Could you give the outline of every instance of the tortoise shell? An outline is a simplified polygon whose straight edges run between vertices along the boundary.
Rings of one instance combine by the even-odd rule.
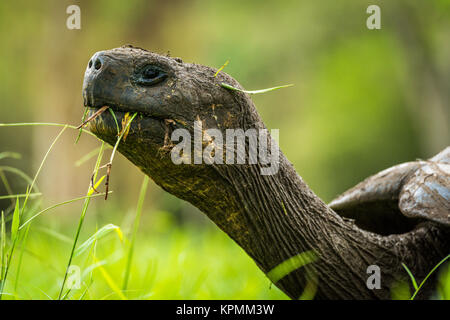
[[[355,220],[356,224],[367,230],[382,234],[405,233],[422,221],[430,221],[450,227],[450,146],[441,152],[429,160],[419,160],[394,166],[370,177],[348,190],[331,202],[329,206],[343,217]]]

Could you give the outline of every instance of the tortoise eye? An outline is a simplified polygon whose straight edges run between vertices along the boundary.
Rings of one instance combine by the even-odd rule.
[[[156,84],[162,81],[167,78],[167,74],[165,71],[158,67],[153,65],[148,65],[141,70],[137,78],[137,83],[138,83],[142,85],[148,86]]]

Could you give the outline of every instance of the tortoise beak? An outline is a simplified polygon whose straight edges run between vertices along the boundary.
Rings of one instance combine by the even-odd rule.
[[[105,104],[108,104],[107,97],[114,97],[114,94],[118,94],[116,89],[122,87],[116,84],[122,80],[118,75],[116,70],[120,70],[119,66],[115,60],[106,55],[104,51],[101,51],[94,54],[89,61],[85,72],[83,84],[83,94],[84,106],[96,107],[100,107]],[[115,92],[110,88],[116,88]]]
[[[97,81],[96,81],[102,73],[105,68],[105,60],[101,52],[98,52],[93,55],[89,61],[85,72],[83,84],[83,98],[85,107],[94,105],[94,91],[95,85]]]

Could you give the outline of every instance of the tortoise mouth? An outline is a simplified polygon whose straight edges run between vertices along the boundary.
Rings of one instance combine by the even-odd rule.
[[[137,113],[130,125],[129,132],[129,136],[137,135],[142,139],[160,139],[164,136],[161,132],[161,128],[164,128],[164,118],[152,115],[146,112],[138,111],[134,111],[130,108],[125,108],[116,104],[104,103],[92,106],[88,105],[86,107],[88,110],[87,117],[91,117],[103,107],[107,106],[108,108],[93,119],[87,123],[89,130],[99,137],[101,139],[111,144],[114,144],[119,134],[133,115]]]
[[[168,117],[163,117],[155,115],[145,111],[134,109],[130,107],[117,104],[105,102],[106,103],[87,104],[85,106],[89,111],[89,116],[94,114],[96,112],[101,108],[107,106],[109,110],[105,110],[99,117],[108,114],[112,116],[112,112],[113,113],[118,116],[123,116],[127,113],[131,114],[137,113],[137,117],[142,118],[148,118],[160,120],[168,119]]]
[[[108,94],[99,94],[95,91],[100,91],[101,86],[95,86],[99,90],[94,90],[94,85],[89,81],[88,84],[84,84],[85,88],[83,88],[83,100],[85,108],[88,108],[90,116],[94,112],[98,111],[101,107],[107,106],[110,112],[103,112],[100,117],[104,118],[109,115],[112,116],[112,114],[121,115],[138,113],[137,118],[146,118],[162,120],[170,118],[165,116],[164,112],[157,111],[157,106],[147,105],[146,106],[140,105],[135,106],[126,102],[129,97],[125,96],[124,101],[120,101],[121,99],[117,97],[108,97]]]

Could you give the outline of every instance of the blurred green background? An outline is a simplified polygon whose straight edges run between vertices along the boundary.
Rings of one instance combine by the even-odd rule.
[[[397,163],[432,156],[450,144],[450,1],[372,1],[350,0],[343,3],[332,1],[110,1],[16,1],[0,1],[0,122],[53,122],[79,124],[83,112],[81,89],[84,71],[91,55],[97,51],[130,44],[217,68],[230,59],[225,70],[247,89],[260,89],[294,82],[295,87],[255,96],[254,101],[267,126],[280,129],[280,144],[283,151],[312,189],[326,202],[368,176]],[[172,298],[286,298],[277,288],[269,288],[269,282],[245,253],[192,206],[164,192],[153,184],[147,192],[130,287],[138,292],[133,297]],[[23,295],[37,293],[31,286],[53,295],[62,276],[71,245],[66,242],[52,242],[51,232],[73,238],[82,203],[75,203],[52,211],[33,225],[30,235],[30,247],[24,257]],[[38,185],[44,195],[42,207],[83,195],[88,187],[95,158],[80,166],[74,163],[100,144],[87,134],[74,146],[76,131],[67,130],[50,155],[38,180]],[[119,225],[127,236],[130,230],[143,174],[121,156],[115,158],[111,181],[112,196],[106,202],[98,198],[91,202],[81,237],[87,238],[99,226],[108,223]],[[14,166],[33,176],[58,129],[42,127],[0,128],[0,152],[13,151],[22,154],[21,159],[2,159],[0,165]],[[114,277],[120,277],[123,267],[120,241],[111,237],[97,245],[109,262],[105,266]],[[73,4],[81,7],[81,30],[66,29],[66,7]],[[371,3],[381,6],[381,30],[368,30],[366,9]],[[26,183],[6,173],[14,193],[25,193]],[[92,297],[108,297],[108,285],[100,280],[100,284],[92,289]],[[0,200],[0,210],[11,211],[12,201]],[[8,191],[0,182],[0,196]],[[42,271],[40,277],[36,277],[36,268]]]

